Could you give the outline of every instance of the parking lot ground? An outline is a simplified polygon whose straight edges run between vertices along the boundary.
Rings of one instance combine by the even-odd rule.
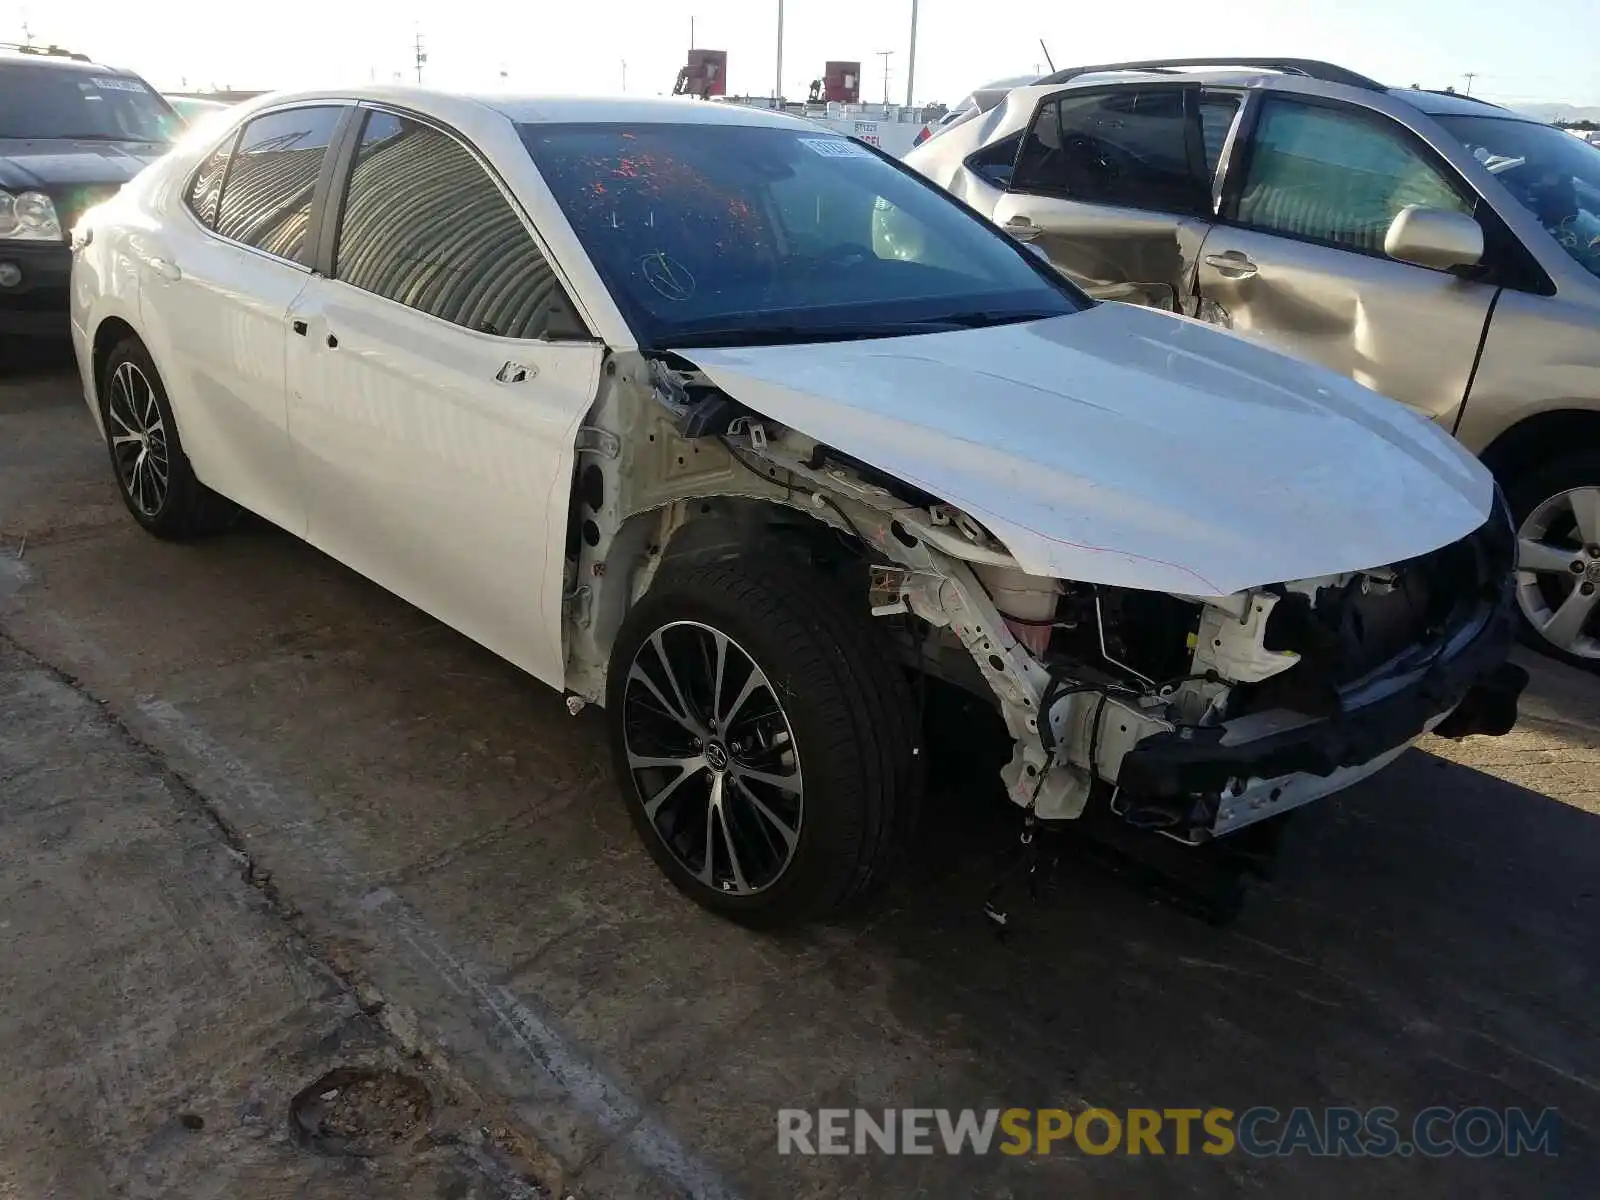
[[[1600,1161],[1600,686],[1594,678],[1537,662],[1521,725],[1508,739],[1426,743],[1369,783],[1306,811],[1290,828],[1276,875],[1225,929],[1196,921],[1070,840],[1038,903],[1015,902],[1010,937],[997,939],[981,904],[1014,851],[1018,823],[983,774],[960,769],[974,749],[941,737],[937,788],[909,872],[864,919],[779,937],[754,934],[700,913],[665,884],[634,837],[609,775],[598,713],[570,717],[557,695],[301,543],[256,521],[193,546],[155,542],[124,516],[71,372],[47,360],[0,381],[0,643],[25,682],[6,712],[46,725],[7,746],[0,842],[0,890],[13,894],[34,877],[61,881],[27,910],[41,928],[92,893],[94,842],[49,861],[26,823],[57,794],[118,822],[193,823],[194,847],[128,867],[118,908],[159,907],[162,886],[205,889],[207,905],[169,908],[142,934],[150,951],[181,955],[185,928],[238,947],[198,992],[175,987],[162,1015],[179,1034],[207,1028],[207,1006],[264,989],[260,1005],[314,1024],[353,1001],[371,1008],[384,1046],[452,1080],[465,1108],[506,1115],[508,1136],[547,1188],[593,1196],[1329,1196],[1539,1196],[1587,1194]],[[1340,1158],[1246,1156],[1089,1154],[1069,1145],[1048,1156],[778,1155],[779,1108],[1108,1108],[1392,1107],[1406,1118],[1430,1106],[1559,1109],[1556,1155]],[[302,1080],[291,1030],[229,1040],[212,1025],[216,1057],[198,1058],[183,1078],[281,1107]],[[59,1006],[78,1040],[34,1043],[40,1072],[69,1072],[78,1056],[123,1053],[121,1028],[70,1014],[129,937],[108,925],[34,1006]],[[172,1105],[160,1080],[131,1073],[119,1091],[89,1086],[65,1111],[130,1139],[156,1137]],[[47,728],[50,697],[107,721],[166,785],[146,786]],[[272,883],[271,905],[222,900],[206,830],[217,854],[239,851]],[[8,1116],[1,1170],[48,1159],[51,1133]],[[38,997],[44,942],[0,961],[0,987]],[[208,1123],[187,1153],[225,1158],[239,1133]],[[324,1001],[303,997],[293,971],[338,981]],[[242,1185],[227,1194],[295,1194]]]

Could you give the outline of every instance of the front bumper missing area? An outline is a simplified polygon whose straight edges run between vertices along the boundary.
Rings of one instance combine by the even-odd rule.
[[[1214,726],[1181,728],[1144,738],[1121,759],[1113,808],[1130,822],[1195,841],[1226,834],[1345,788],[1388,765],[1425,731],[1456,739],[1473,733],[1506,734],[1516,721],[1517,700],[1529,680],[1526,670],[1505,661],[1512,641],[1509,593],[1499,603],[1485,603],[1475,618],[1456,630],[1426,661],[1379,675],[1341,693],[1339,712],[1319,719],[1283,710],[1254,713]]]

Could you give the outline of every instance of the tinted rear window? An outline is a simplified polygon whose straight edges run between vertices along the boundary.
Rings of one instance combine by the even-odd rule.
[[[139,79],[127,76],[32,62],[0,61],[0,137],[28,139],[72,139],[166,142],[174,139],[182,124],[167,104]]]

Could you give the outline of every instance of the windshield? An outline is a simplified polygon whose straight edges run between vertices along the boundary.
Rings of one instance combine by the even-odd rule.
[[[637,125],[519,126],[523,141],[641,344],[654,348],[891,336],[1027,320],[1073,312],[1088,303],[1003,234],[859,144],[823,129],[649,123]]]
[[[52,65],[7,61],[0,64],[0,138],[120,140],[167,143],[180,131],[181,123],[164,101],[137,78]]]
[[[1570,256],[1591,273],[1600,276],[1600,150],[1554,127],[1513,119],[1456,115],[1435,118],[1466,145],[1472,153],[1540,222]]]

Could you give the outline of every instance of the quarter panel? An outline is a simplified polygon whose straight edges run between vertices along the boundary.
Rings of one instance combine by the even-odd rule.
[[[1473,453],[1480,453],[1502,433],[1524,420],[1543,412],[1565,409],[1600,411],[1600,306],[1590,296],[1540,296],[1508,290],[1502,293],[1487,333],[1479,366],[1456,434]]]

